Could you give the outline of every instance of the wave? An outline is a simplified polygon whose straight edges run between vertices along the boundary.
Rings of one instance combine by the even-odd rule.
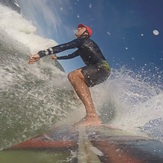
[[[1,124],[0,129],[1,130],[0,143],[2,147],[7,145],[12,142],[24,139],[31,136],[35,133],[45,129],[49,126],[53,124],[62,117],[65,117],[66,113],[74,109],[78,103],[75,94],[71,92],[73,91],[62,68],[58,62],[51,61],[48,57],[40,60],[37,64],[32,65],[28,65],[28,59],[30,54],[40,50],[40,48],[46,48],[56,44],[56,42],[52,40],[43,38],[36,34],[36,28],[28,21],[16,12],[4,6],[0,5],[1,14],[0,15],[1,19],[0,26],[0,54],[1,58],[0,63],[0,79],[1,77],[0,86],[0,120]]]
[[[1,14],[0,15],[1,20],[0,25],[0,54],[1,58],[0,63],[0,121],[1,125],[0,128],[1,134],[0,139],[1,149],[12,144],[17,143],[35,135],[46,131],[52,126],[60,121],[64,123],[72,122],[81,118],[85,114],[83,106],[74,92],[72,87],[67,79],[67,75],[59,66],[57,62],[51,61],[49,57],[42,58],[38,63],[32,65],[28,65],[27,61],[30,54],[42,49],[55,45],[55,41],[41,37],[36,34],[37,30],[32,24],[17,13],[4,6],[0,5]],[[160,76],[162,76],[162,72],[158,72],[156,80],[149,78],[149,74],[143,69],[137,73],[135,73],[127,68],[121,67],[121,68],[112,70],[112,74],[106,82],[100,85],[91,88],[91,90],[95,106],[103,122],[125,130],[136,131],[142,131],[157,139],[163,141],[162,134],[163,136],[162,123],[163,113],[161,109],[163,108],[163,91]]]

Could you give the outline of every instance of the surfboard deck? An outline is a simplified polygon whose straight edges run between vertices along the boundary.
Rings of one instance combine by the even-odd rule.
[[[35,137],[21,143],[13,146],[0,152],[0,162],[8,163],[12,162],[13,163],[51,163],[59,163],[63,162],[78,163],[126,163],[146,163],[144,162],[152,163],[156,162],[161,163],[163,162],[163,144],[159,141],[155,140],[139,135],[132,134],[122,130],[108,127],[108,126],[103,125],[98,127],[92,126],[84,127],[80,126],[78,127],[68,126],[64,126],[56,128],[49,132]]]

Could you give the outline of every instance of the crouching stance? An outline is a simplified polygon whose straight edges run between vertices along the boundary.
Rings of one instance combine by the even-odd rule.
[[[98,125],[102,124],[96,112],[91,95],[89,88],[94,86],[103,82],[107,79],[110,74],[110,69],[109,65],[98,46],[94,41],[89,38],[92,34],[92,29],[89,27],[82,24],[79,24],[77,30],[75,34],[77,38],[74,40],[70,42],[52,47],[45,50],[40,51],[36,54],[32,55],[29,60],[29,64],[31,64],[37,61],[41,58],[48,55],[54,54],[70,49],[77,48],[77,50],[71,54],[64,56],[52,56],[52,59],[62,60],[65,59],[70,59],[75,57],[80,56],[86,65],[86,66],[73,71],[68,74],[68,78],[70,82],[74,88],[78,96],[81,100],[85,107],[86,111],[86,116],[77,124],[84,125]]]

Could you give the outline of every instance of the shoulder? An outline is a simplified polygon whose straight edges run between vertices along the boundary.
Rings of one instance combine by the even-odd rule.
[[[72,39],[71,43],[74,44],[79,47],[83,45],[86,41],[86,39],[84,38],[77,38],[73,40]]]
[[[97,45],[92,39],[88,38],[84,38],[84,44],[88,46],[93,46]]]
[[[78,47],[91,45],[92,43],[92,45],[96,43],[91,39],[89,38],[77,38],[73,40],[72,39],[71,44],[77,45],[76,46]]]

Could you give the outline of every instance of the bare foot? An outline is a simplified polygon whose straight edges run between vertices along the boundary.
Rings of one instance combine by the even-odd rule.
[[[97,115],[88,115],[86,116],[78,122],[74,124],[76,125],[74,126],[100,126],[101,124],[101,122]]]

